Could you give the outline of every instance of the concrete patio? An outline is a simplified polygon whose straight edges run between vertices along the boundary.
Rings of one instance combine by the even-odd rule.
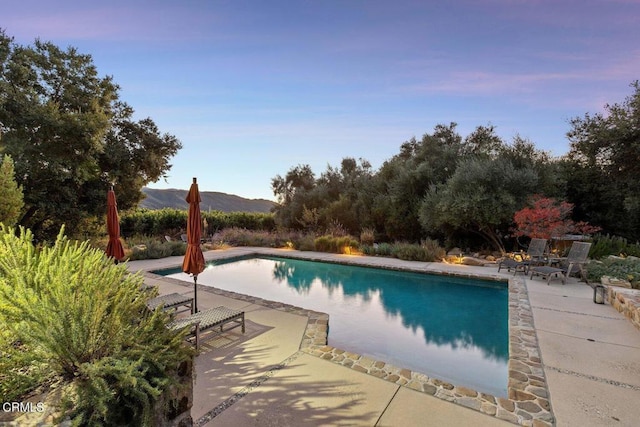
[[[441,426],[445,425],[470,426],[510,425],[507,420],[524,425],[549,425],[520,411],[516,420],[513,414],[488,414],[338,364],[301,350],[309,318],[298,310],[278,309],[251,299],[199,287],[198,304],[201,309],[221,305],[246,311],[246,330],[244,336],[238,329],[204,342],[195,362],[194,402],[191,414],[196,426]],[[532,311],[551,410],[557,426],[635,426],[640,417],[640,331],[610,305],[593,304],[593,288],[572,278],[564,287],[559,281],[550,283],[497,272],[497,267],[479,267],[403,261],[389,258],[349,257],[349,262],[366,265],[417,269],[524,281]],[[194,285],[146,273],[145,283],[158,286],[161,294],[176,292],[192,295]],[[135,261],[127,263],[130,271],[149,271],[181,265],[182,256],[156,260]],[[285,254],[280,250],[257,248],[236,248],[230,250],[204,252],[207,260],[253,253]],[[344,261],[346,256],[321,253],[287,251],[287,255],[316,259]],[[509,401],[502,399],[500,406],[508,408]]]

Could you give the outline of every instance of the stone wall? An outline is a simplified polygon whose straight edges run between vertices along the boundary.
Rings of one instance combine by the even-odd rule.
[[[626,316],[640,330],[640,290],[629,289],[612,286],[608,286],[607,291],[608,299],[611,305]]]

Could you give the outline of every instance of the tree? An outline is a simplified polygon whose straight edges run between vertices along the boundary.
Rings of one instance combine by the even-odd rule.
[[[81,54],[71,47],[63,50],[51,43],[36,40],[33,46],[19,46],[0,29],[0,150],[11,155],[15,162],[16,182],[23,187],[25,208],[20,224],[31,228],[36,236],[42,238],[54,238],[61,223],[73,223],[75,228],[84,218],[103,214],[106,190],[114,183],[119,196],[119,208],[125,209],[135,206],[143,198],[142,187],[161,178],[171,166],[169,160],[182,146],[173,135],[161,135],[151,118],[133,121],[133,109],[118,98],[119,88],[110,77],[100,77],[90,55]]]
[[[605,106],[606,113],[588,114],[581,118],[571,119],[572,128],[567,135],[571,143],[567,167],[568,199],[576,205],[576,217],[600,226],[607,232],[635,240],[640,239],[640,154],[640,83],[636,81],[630,85],[636,91],[622,103]]]
[[[510,161],[501,158],[493,159],[480,157],[467,159],[460,164],[453,175],[446,183],[431,187],[424,198],[420,208],[420,222],[427,233],[435,233],[443,231],[450,236],[457,232],[471,232],[479,235],[492,246],[502,252],[505,251],[502,237],[506,232],[516,210],[520,207],[535,188],[537,183],[537,176],[532,169],[516,169]]]
[[[17,185],[14,174],[14,164],[11,156],[5,155],[0,164],[0,223],[3,223],[7,226],[12,227],[17,223],[22,209],[24,205],[22,188]]]
[[[548,152],[536,149],[535,145],[529,140],[517,135],[513,139],[511,143],[503,145],[499,152],[499,156],[510,161],[516,169],[529,168],[534,170],[538,177],[538,192],[549,196],[564,197],[566,190],[566,184],[562,171],[562,163],[556,159],[552,158]]]
[[[549,239],[567,234],[575,233],[582,234],[593,234],[601,228],[592,226],[584,222],[575,222],[570,218],[574,205],[565,201],[559,202],[552,198],[546,198],[539,195],[535,195],[530,202],[530,205],[518,211],[514,215],[514,222],[516,225],[514,232],[514,236],[518,237],[523,236],[527,236],[531,238],[540,238]]]
[[[431,186],[444,183],[455,171],[463,151],[462,138],[457,132],[455,122],[448,125],[437,124],[432,133],[425,133],[420,141],[413,138],[400,146],[400,153],[384,163],[377,175],[379,193],[375,198],[375,204],[372,208],[375,227],[389,240],[397,240],[418,241],[425,236],[419,220],[420,203]]]
[[[276,221],[282,226],[289,228],[299,228],[301,225],[298,220],[302,218],[303,211],[306,209],[313,209],[317,205],[312,203],[307,203],[307,195],[315,186],[315,177],[310,165],[300,165],[291,168],[285,177],[278,175],[272,179],[272,190],[278,202],[275,211]]]

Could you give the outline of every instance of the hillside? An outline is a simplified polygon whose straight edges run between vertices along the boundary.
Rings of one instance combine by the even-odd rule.
[[[202,201],[200,205],[202,211],[217,210],[225,212],[269,212],[275,203],[271,201],[263,199],[247,199],[234,195],[218,192],[212,192],[200,191]],[[152,209],[173,208],[187,210],[188,206],[185,200],[187,194],[187,190],[170,189],[159,189],[143,188],[142,191],[147,197],[138,205],[142,208]]]

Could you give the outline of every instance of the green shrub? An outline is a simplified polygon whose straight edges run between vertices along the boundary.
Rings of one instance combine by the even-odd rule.
[[[393,256],[394,248],[393,250],[393,245],[388,243],[380,243],[375,250],[375,254],[379,256],[388,257],[389,257]]]
[[[640,245],[637,243],[634,244],[630,243],[624,238],[616,236],[612,236],[608,235],[597,235],[593,237],[589,256],[594,259],[599,259],[610,255],[623,256],[633,256],[640,257]]]
[[[413,261],[425,261],[427,257],[426,250],[420,246],[415,244],[403,243],[394,244],[392,255],[399,259]]]
[[[270,247],[275,245],[276,237],[270,235],[266,232],[258,232],[240,228],[234,227],[232,228],[225,229],[215,234],[212,239],[215,241],[223,242],[233,246],[249,246]]]
[[[345,236],[340,236],[324,235],[315,239],[314,244],[314,250],[321,252],[336,253],[349,253],[351,249],[357,249],[359,246],[359,242],[352,237],[347,235]]]
[[[365,245],[360,248],[361,252],[365,255],[374,256],[378,256],[393,257],[405,260],[431,262],[442,260],[446,254],[445,250],[440,246],[436,240],[427,239],[422,241],[420,245],[407,243],[396,243],[392,244],[386,243],[381,243],[377,245]]]
[[[312,234],[299,234],[290,240],[293,244],[294,248],[301,251],[313,251],[315,248],[315,236]]]
[[[3,227],[0,231],[0,330],[4,332],[0,344],[0,354],[20,355],[0,372],[0,387],[4,401],[16,401],[38,382],[54,376],[63,384],[65,398],[64,415],[70,417],[74,425],[146,425],[150,423],[151,409],[158,396],[175,383],[175,374],[178,367],[193,356],[193,348],[184,344],[184,333],[167,329],[168,315],[159,310],[148,315],[145,304],[147,297],[141,289],[142,276],[129,274],[124,265],[115,265],[100,250],[90,248],[88,242],[72,243],[61,232],[52,247],[34,248],[30,231],[20,230],[20,235]]]
[[[0,394],[2,402],[18,400],[18,397],[25,394],[39,385],[49,380],[54,376],[54,372],[32,346],[28,346],[21,342],[15,334],[7,328],[3,328],[0,332]],[[0,318],[0,324],[2,324],[1,316]]]
[[[433,239],[428,238],[421,241],[421,246],[425,251],[426,260],[423,260],[429,262],[440,261],[445,258],[446,254],[445,249],[440,246],[438,241]]]
[[[187,246],[187,244],[181,241],[172,241],[170,242],[163,242],[162,244],[167,246],[170,250],[170,256],[184,256],[186,252]]]
[[[120,213],[120,225],[122,235],[128,237],[136,235],[165,236],[163,235],[177,236],[185,231],[188,212],[184,210],[166,208],[161,210],[138,209]],[[271,231],[275,229],[275,219],[273,214],[269,213],[226,212],[214,211],[201,211],[203,222],[203,236],[209,236],[221,230],[229,228],[236,228],[259,231]]]
[[[360,238],[360,242],[363,246],[364,245],[372,246],[375,240],[375,230],[372,228],[365,228],[361,230]]]
[[[634,289],[640,289],[640,259],[636,258],[613,258],[606,258],[600,261],[594,260],[590,261],[586,267],[588,280],[596,282],[600,282],[602,276],[608,276],[619,279],[629,281]]]
[[[361,251],[363,255],[372,256],[373,256],[377,255],[376,250],[376,249],[373,245],[369,245],[361,244],[360,247],[360,251]]]
[[[314,242],[314,250],[321,252],[334,252],[333,241],[332,236],[325,235],[317,237]]]
[[[347,235],[348,236],[336,237],[335,239],[335,243],[334,245],[336,253],[351,253],[352,250],[357,250],[359,247],[359,242],[352,237]]]
[[[181,241],[176,240],[172,241],[167,241],[163,239],[155,238],[148,236],[135,235],[125,240],[127,247],[130,248],[129,260],[156,259],[172,256],[183,256],[186,252],[187,244]]]

